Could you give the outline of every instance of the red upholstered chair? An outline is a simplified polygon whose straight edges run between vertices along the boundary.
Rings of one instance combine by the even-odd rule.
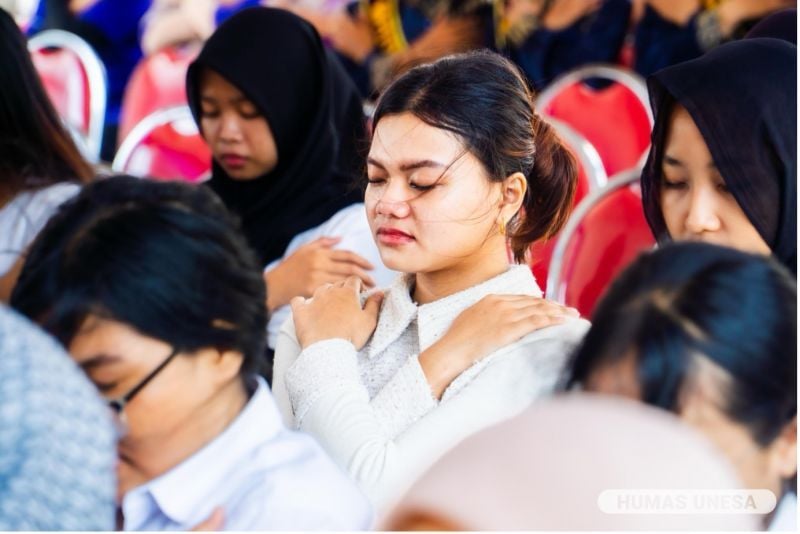
[[[32,37],[27,43],[35,66],[47,93],[57,111],[71,132],[78,135],[76,139],[79,145],[86,150],[86,156],[92,161],[99,161],[105,116],[107,94],[106,69],[90,45],[76,35],[60,30],[46,30]]]
[[[573,206],[577,206],[579,202],[591,192],[598,190],[606,184],[608,180],[601,158],[593,146],[581,135],[566,124],[550,116],[544,119],[555,129],[558,136],[575,157],[578,164],[578,183]],[[540,288],[544,291],[546,287],[548,268],[557,238],[555,236],[549,240],[536,242],[531,246],[529,264]]]
[[[611,176],[642,164],[648,152],[653,119],[648,100],[646,85],[639,75],[627,70],[612,65],[585,65],[558,78],[540,94],[537,100],[537,109],[544,115],[553,117],[565,122],[585,137],[596,148],[604,163],[607,175]],[[601,89],[596,89],[583,82],[591,79],[605,79],[614,82]]]
[[[588,195],[578,206],[558,238],[548,271],[547,298],[575,307],[586,317],[590,318],[597,303],[610,282],[642,251],[651,248],[655,242],[644,216],[639,188],[639,170],[631,170],[612,178],[606,186]]]
[[[120,113],[119,139],[121,143],[139,121],[159,109],[187,104],[185,88],[186,73],[189,65],[199,53],[200,45],[188,45],[186,46],[165,48],[150,56],[143,58],[134,70],[126,86]]]
[[[198,182],[208,178],[210,171],[211,153],[197,128],[188,106],[177,106],[156,111],[146,117],[135,126],[120,146],[112,164],[112,170],[137,176],[158,179]]]

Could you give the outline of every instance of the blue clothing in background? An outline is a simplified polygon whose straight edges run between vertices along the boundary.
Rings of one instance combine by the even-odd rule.
[[[237,3],[219,7],[216,9],[215,20],[217,25],[221,24],[225,20],[240,10],[251,7],[255,7],[260,5],[260,0],[242,0]]]
[[[647,76],[665,67],[693,59],[704,53],[697,39],[697,17],[701,11],[696,12],[685,26],[680,26],[660,16],[656,10],[647,5],[643,16],[635,30],[635,70],[643,76]]]
[[[631,6],[629,0],[606,0],[596,12],[584,17],[569,27],[556,31],[540,28],[530,34],[520,46],[509,46],[507,52],[509,56],[524,72],[536,89],[541,89],[559,75],[584,64],[600,62],[615,63],[625,39],[630,15]]]

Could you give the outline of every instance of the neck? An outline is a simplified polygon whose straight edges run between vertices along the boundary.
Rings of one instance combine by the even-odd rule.
[[[237,378],[188,415],[181,424],[167,433],[135,440],[121,439],[118,448],[119,455],[118,474],[118,501],[129,491],[167,472],[190,457],[222,433],[239,415],[248,401],[248,395],[241,380]]]
[[[452,266],[437,271],[416,273],[412,299],[419,304],[426,304],[462,291],[486,281],[507,271],[510,268],[504,243],[502,249],[483,254],[475,255],[468,260]]]

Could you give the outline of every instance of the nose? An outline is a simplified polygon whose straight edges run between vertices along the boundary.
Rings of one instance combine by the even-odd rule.
[[[233,142],[240,141],[242,137],[242,132],[238,118],[235,114],[223,114],[221,119],[219,129],[220,127],[219,134],[220,140],[228,142]]]
[[[708,232],[714,232],[720,230],[721,224],[718,212],[718,204],[715,191],[711,188],[707,187],[700,187],[692,190],[689,200],[690,204],[685,223],[686,229],[690,234],[698,236]]]
[[[410,197],[401,185],[399,180],[392,180],[387,187],[385,187],[380,196],[376,201],[375,210],[378,215],[388,216],[398,218],[406,218],[410,213],[410,204],[409,206]]]

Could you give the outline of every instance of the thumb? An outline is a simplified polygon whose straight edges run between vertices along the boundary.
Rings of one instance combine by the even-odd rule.
[[[383,292],[376,292],[369,296],[365,302],[364,309],[368,316],[376,320],[377,319],[384,296]]]
[[[320,246],[328,248],[333,246],[339,243],[342,239],[342,237],[336,236],[337,237],[331,236],[324,236],[317,239],[312,243],[314,243]]]
[[[224,525],[224,512],[222,507],[216,507],[208,518],[204,521],[196,525],[191,531],[219,531],[223,529]]]

